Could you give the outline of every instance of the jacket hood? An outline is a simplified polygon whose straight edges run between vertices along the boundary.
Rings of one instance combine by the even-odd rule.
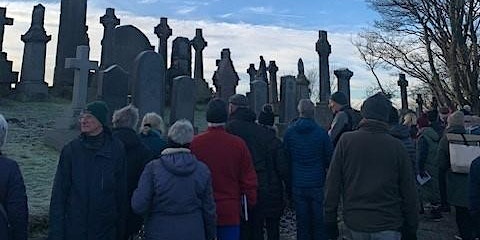
[[[438,142],[440,140],[441,136],[431,127],[427,127],[420,130],[419,135],[422,135],[431,139],[436,142]]]
[[[293,129],[297,132],[301,134],[305,134],[311,132],[315,127],[316,129],[317,125],[313,119],[308,118],[304,118],[300,117],[293,123]]]
[[[390,126],[390,134],[394,137],[398,139],[405,139],[410,138],[410,130],[407,126],[399,124],[395,124]]]
[[[116,128],[112,130],[112,132],[113,136],[121,140],[121,141],[127,149],[138,145],[141,144],[140,140],[137,134],[133,129],[129,128]]]
[[[383,121],[371,119],[365,119],[365,118],[361,120],[358,126],[359,126],[359,130],[364,131],[376,133],[388,133],[389,131],[389,127],[387,123]]]
[[[254,112],[250,109],[241,107],[243,108],[238,108],[236,111],[231,114],[230,119],[233,120],[241,120],[249,122],[255,122],[256,118],[256,116]]]
[[[461,126],[450,126],[446,128],[445,132],[448,133],[454,133],[459,134],[466,133],[465,127]]]
[[[190,150],[185,148],[168,148],[162,151],[161,161],[166,170],[175,175],[182,176],[187,176],[193,173],[197,167],[197,160],[193,154],[191,154]]]

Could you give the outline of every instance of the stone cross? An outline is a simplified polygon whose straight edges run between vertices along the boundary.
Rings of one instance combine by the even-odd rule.
[[[331,46],[327,39],[327,32],[320,30],[319,33],[319,38],[316,44],[316,50],[319,56],[319,69],[320,73],[319,76],[320,98],[320,102],[326,102],[329,100],[331,93],[330,85],[329,62],[328,58],[331,53]]]
[[[249,75],[250,79],[250,83],[254,81],[255,81],[255,77],[257,73],[257,69],[256,71],[255,66],[252,62],[249,66],[248,70],[247,68],[247,72]]]
[[[196,35],[192,41],[191,42],[192,45],[195,50],[195,59],[194,74],[194,78],[197,79],[204,79],[203,64],[203,52],[204,48],[208,46],[208,44],[205,40],[202,35],[202,29],[196,29]]]
[[[344,93],[347,98],[348,103],[350,106],[350,80],[354,73],[347,68],[342,68],[334,71],[334,75],[337,77],[338,83],[338,91]]]
[[[100,69],[104,69],[112,65],[114,60],[112,58],[114,54],[114,48],[115,32],[114,30],[116,26],[120,25],[120,19],[117,18],[115,14],[115,9],[111,8],[107,8],[105,15],[100,18],[100,22],[104,28],[104,33],[103,38],[101,41],[102,48],[101,57],[101,64]]]
[[[420,116],[423,112],[423,107],[424,101],[421,94],[417,94],[417,95],[416,103],[418,104],[417,109],[417,116]]]
[[[168,19],[164,17],[163,16],[160,20],[160,24],[159,24],[154,28],[154,32],[157,36],[159,39],[159,44],[158,51],[160,55],[162,55],[164,62],[164,69],[167,69],[167,41],[170,36],[172,36],[172,30],[169,26],[168,23]]]
[[[267,69],[269,73],[270,82],[270,89],[269,94],[270,92],[269,101],[271,103],[276,103],[278,102],[278,98],[277,79],[277,73],[279,69],[278,68],[276,65],[275,61],[270,61]]]
[[[2,52],[3,48],[3,47],[4,29],[5,25],[13,25],[13,19],[11,18],[7,18],[6,15],[6,8],[0,7],[0,52]]]
[[[408,106],[407,91],[408,82],[406,79],[405,74],[399,74],[399,79],[397,83],[399,87],[400,85],[401,97],[402,109],[403,111],[408,110]]]
[[[75,114],[77,114],[82,110],[83,110],[86,104],[87,98],[88,81],[88,77],[90,70],[98,70],[98,61],[89,61],[89,52],[90,50],[88,46],[77,46],[76,54],[76,58],[65,58],[65,68],[74,68],[74,83],[72,101],[72,108]]]

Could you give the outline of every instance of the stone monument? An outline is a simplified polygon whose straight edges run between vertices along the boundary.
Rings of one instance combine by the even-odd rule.
[[[315,113],[315,118],[318,124],[319,124],[326,129],[328,128],[332,120],[332,113],[328,107],[328,101],[330,97],[331,93],[330,83],[329,62],[329,56],[331,53],[331,46],[328,41],[327,36],[327,32],[320,30],[319,33],[319,38],[316,44],[316,51],[319,56],[319,96],[320,102],[316,104]]]
[[[105,15],[100,18],[100,22],[104,28],[104,33],[103,38],[101,41],[102,48],[100,69],[102,70],[109,67],[114,64],[115,29],[116,26],[120,25],[120,19],[117,18],[115,14],[115,9],[111,8],[107,8]]]
[[[302,99],[310,99],[310,90],[309,88],[310,82],[305,75],[304,69],[304,65],[303,60],[299,57],[298,64],[298,74],[296,80],[296,92],[297,102],[298,102]]]
[[[217,61],[217,69],[214,74],[212,78],[214,85],[216,89],[216,97],[220,98],[228,103],[228,98],[236,93],[236,87],[238,84],[239,78],[237,72],[236,73],[230,54],[231,56],[230,50],[227,48],[222,50],[221,55],[221,59]]]
[[[208,46],[208,44],[203,37],[202,29],[196,29],[196,34],[191,43],[191,44],[195,50],[194,78],[196,91],[196,102],[200,102],[203,103],[208,102],[211,97],[212,97],[212,93],[207,83],[204,78],[203,57],[203,52],[204,48]]]
[[[196,91],[194,79],[190,77],[186,76],[180,76],[173,79],[172,94],[171,105],[170,124],[172,125],[178,120],[182,119],[186,119],[190,121],[193,126],[194,122],[194,114],[196,99]]]
[[[281,76],[281,90],[280,113],[280,117],[279,122],[287,124],[297,117],[297,108],[296,85],[296,80],[294,75]]]
[[[277,73],[279,69],[278,68],[275,61],[270,61],[267,69],[269,73],[269,79],[270,77],[269,86],[269,102],[273,104],[275,110],[275,106],[278,102],[278,96],[277,77]]]
[[[191,45],[189,39],[184,37],[178,37],[173,41],[172,48],[171,59],[171,63],[170,67],[167,72],[167,96],[170,96],[169,92],[170,94],[173,79],[179,76],[186,76],[191,77],[192,73],[191,65]]]
[[[417,107],[416,111],[417,115],[417,117],[420,117],[423,112],[423,107],[424,101],[421,94],[417,94],[417,100],[416,98]]]
[[[408,110],[408,105],[407,90],[408,82],[406,79],[405,74],[399,74],[399,79],[397,83],[400,88],[401,93],[401,97],[402,109],[401,107],[402,112],[406,112],[404,111]]]
[[[168,20],[166,17],[162,17],[159,24],[154,28],[154,32],[157,36],[159,39],[158,53],[162,56],[164,64],[163,67],[166,72],[167,66],[167,42],[168,38],[172,35],[172,30],[169,26],[168,24]]]
[[[347,98],[348,103],[350,106],[351,101],[350,90],[350,80],[354,73],[347,68],[341,68],[334,71],[334,75],[337,77],[338,83],[338,91],[344,93]]]
[[[13,71],[12,72],[12,68],[13,62],[8,60],[7,59],[7,53],[3,52],[3,45],[4,31],[5,25],[13,25],[13,18],[6,18],[6,8],[0,8],[0,96],[8,95],[10,92],[12,84],[17,82],[18,78],[18,73]]]

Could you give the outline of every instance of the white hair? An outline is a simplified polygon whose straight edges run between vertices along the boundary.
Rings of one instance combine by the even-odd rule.
[[[2,148],[6,141],[7,134],[8,128],[8,124],[6,120],[3,115],[0,114],[0,149]]]
[[[138,123],[139,115],[138,109],[131,104],[128,105],[120,109],[115,111],[112,118],[112,122],[114,127],[124,127],[134,129]]]
[[[168,138],[175,143],[183,145],[189,143],[193,140],[194,132],[193,126],[192,125],[189,120],[183,119],[179,120],[177,120],[170,128],[168,132]]]
[[[145,132],[146,129],[150,129],[150,127],[154,129],[159,131],[163,134],[165,134],[165,125],[163,120],[161,116],[154,112],[149,112],[144,115],[141,126],[140,127],[140,132]],[[149,125],[151,126],[146,128],[146,126],[145,125]]]

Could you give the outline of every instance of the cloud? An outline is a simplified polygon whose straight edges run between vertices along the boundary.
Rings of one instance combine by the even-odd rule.
[[[221,18],[228,18],[234,15],[234,13],[230,12],[228,13],[222,14],[217,17]]]
[[[137,2],[140,4],[151,4],[156,3],[160,0],[141,0]]]
[[[189,14],[195,11],[198,7],[196,6],[182,6],[184,7],[180,7],[176,12],[177,14],[184,15]]]
[[[304,18],[304,16],[289,14],[290,10],[275,10],[275,9],[271,7],[260,6],[258,7],[248,7],[241,10],[241,12],[253,13],[253,14],[269,16],[277,17],[294,18]]]

